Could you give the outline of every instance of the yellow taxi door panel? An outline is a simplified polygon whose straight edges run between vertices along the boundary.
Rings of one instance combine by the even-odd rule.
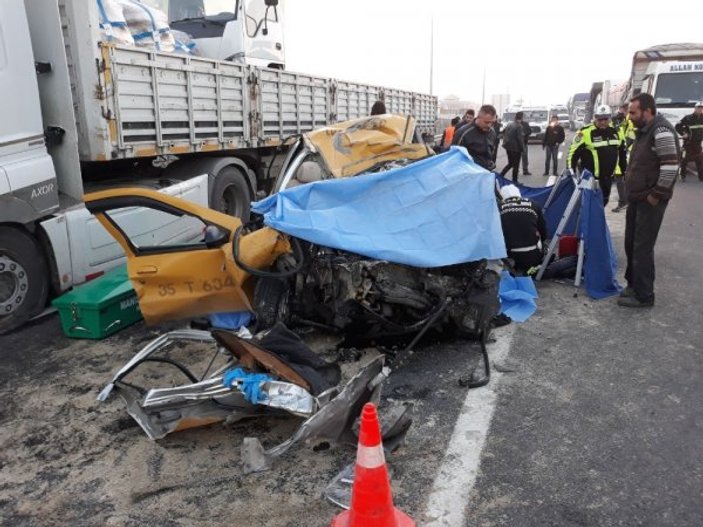
[[[188,318],[210,313],[245,310],[250,309],[250,305],[240,286],[241,282],[235,279],[227,270],[225,253],[221,247],[213,249],[192,250],[159,254],[143,255],[128,259],[128,271],[138,297],[141,311],[147,323],[153,324],[161,321]]]
[[[213,313],[251,309],[249,297],[243,287],[251,294],[251,281],[247,272],[237,266],[233,259],[232,244],[235,232],[242,223],[239,219],[153,190],[132,188],[97,192],[85,196],[85,204],[127,253],[128,273],[137,294],[141,310],[146,321],[152,324],[167,320],[181,319]],[[287,237],[269,228],[264,228],[239,237],[240,262],[252,268],[267,269],[279,255],[291,251]]]

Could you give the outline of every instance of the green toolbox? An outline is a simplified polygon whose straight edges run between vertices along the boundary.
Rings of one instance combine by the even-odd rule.
[[[66,336],[74,338],[99,339],[106,337],[134,323],[142,318],[136,294],[128,277],[126,265],[122,265],[87,283],[77,287],[52,301],[52,305],[58,309],[63,331]]]

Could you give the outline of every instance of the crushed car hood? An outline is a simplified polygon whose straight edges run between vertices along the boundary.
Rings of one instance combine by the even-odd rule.
[[[356,175],[368,170],[380,163],[404,159],[421,159],[433,154],[425,144],[412,144],[415,126],[414,118],[387,114],[347,121],[315,130],[304,135],[305,144],[312,151],[320,154],[329,172],[335,177],[347,177]]]

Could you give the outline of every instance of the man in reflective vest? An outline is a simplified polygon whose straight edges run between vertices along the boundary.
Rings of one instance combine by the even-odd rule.
[[[681,159],[680,176],[682,181],[685,181],[688,162],[694,161],[696,165],[699,180],[703,182],[703,151],[701,143],[703,140],[703,102],[697,102],[693,113],[685,116],[681,120],[675,127],[676,131],[683,137],[683,154]]]
[[[610,124],[611,114],[610,107],[601,104],[596,111],[593,123],[586,126],[577,133],[570,148],[567,160],[567,166],[574,170],[578,168],[589,170],[598,181],[603,195],[604,205],[608,203],[615,171],[625,172],[627,164],[627,151],[622,137],[616,129]]]
[[[439,147],[438,152],[443,152],[447,151],[451,147],[456,128],[460,122],[461,119],[457,116],[452,119],[450,124],[445,130],[443,134],[441,142]]]
[[[635,131],[634,126],[628,115],[628,104],[622,104],[617,114],[613,117],[612,122],[613,126],[617,129],[622,141],[624,142],[628,156],[635,137]],[[618,166],[614,175],[616,186],[618,193],[618,203],[616,207],[612,209],[612,212],[619,212],[627,208],[627,200],[625,195],[624,172]]]

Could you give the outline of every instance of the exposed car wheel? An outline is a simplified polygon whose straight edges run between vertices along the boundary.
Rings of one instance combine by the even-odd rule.
[[[276,278],[262,277],[257,280],[254,295],[254,309],[256,310],[257,326],[257,332],[270,328],[278,321],[288,324],[290,316],[290,289],[288,281]]]
[[[7,227],[0,227],[0,335],[13,330],[41,311],[46,303],[49,287],[46,260],[37,242],[28,234],[18,229]]]
[[[229,215],[238,217],[246,222],[249,218],[250,214],[250,210],[251,196],[249,187],[242,172],[239,169],[229,166],[222,169],[215,177],[210,192],[209,206],[213,209]]]

